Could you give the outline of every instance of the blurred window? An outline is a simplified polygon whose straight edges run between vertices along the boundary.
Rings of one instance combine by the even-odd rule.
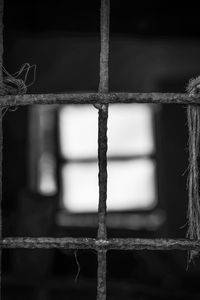
[[[131,104],[127,105],[109,105],[108,132],[108,198],[107,203],[108,211],[122,211],[145,210],[153,208],[157,203],[155,150],[153,116],[153,106],[145,104]],[[62,159],[61,170],[61,188],[62,186],[61,199],[62,205],[68,212],[77,213],[97,212],[98,204],[98,161],[97,157],[98,145],[98,112],[92,105],[76,106],[69,105],[62,108],[59,113],[60,151]]]

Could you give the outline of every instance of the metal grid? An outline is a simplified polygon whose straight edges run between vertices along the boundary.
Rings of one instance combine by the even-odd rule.
[[[107,239],[106,220],[107,179],[107,131],[108,109],[109,103],[154,103],[158,104],[162,103],[167,104],[200,104],[200,96],[193,96],[189,98],[187,94],[163,93],[109,93],[109,70],[108,66],[109,58],[109,17],[110,13],[109,0],[101,0],[101,42],[100,65],[100,80],[98,93],[50,94],[0,96],[0,108],[5,107],[39,104],[94,104],[99,111],[98,136],[98,152],[99,174],[99,196],[98,219],[98,231],[96,239],[88,238],[48,238],[44,237],[36,238],[22,237],[14,238],[12,237],[2,238],[2,228],[1,224],[2,220],[0,207],[0,248],[3,249],[13,248],[36,249],[40,248],[45,249],[93,249],[97,251],[98,261],[98,267],[97,276],[98,280],[97,289],[97,300],[106,300],[106,252],[109,250],[162,250],[200,250],[200,240],[178,239],[144,239],[134,238],[123,239],[119,238],[111,239]],[[0,109],[0,203],[2,200],[2,118]],[[3,24],[2,20],[3,16],[3,0],[0,0],[0,65],[2,65],[3,43],[2,32]],[[1,67],[0,70],[0,88],[3,82]]]

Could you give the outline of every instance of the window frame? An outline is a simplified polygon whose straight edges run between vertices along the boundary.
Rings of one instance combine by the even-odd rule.
[[[154,153],[147,155],[135,155],[127,156],[123,155],[119,157],[112,157],[111,160],[118,161],[135,160],[143,158],[147,158],[151,160],[155,160],[155,188],[157,200],[156,204],[153,207],[145,209],[139,209],[116,211],[107,211],[107,228],[114,231],[119,232],[119,229],[127,231],[138,231],[142,230],[147,231],[157,231],[163,226],[166,221],[165,205],[161,199],[160,194],[159,195],[161,181],[159,176],[162,172],[159,168],[161,167],[159,163],[160,162],[159,157],[161,157],[160,149],[159,147],[160,143],[159,139],[160,135],[159,127],[161,122],[160,117],[160,107],[157,106],[152,108],[153,138],[155,146]],[[66,209],[63,203],[62,196],[62,168],[66,163],[66,165],[71,162],[79,162],[83,163],[98,162],[98,158],[84,159],[66,159],[62,154],[60,143],[61,136],[60,134],[59,117],[61,106],[56,111],[56,118],[57,122],[56,126],[57,130],[57,176],[58,180],[57,187],[58,185],[59,208],[57,216],[57,224],[67,230],[71,228],[78,230],[84,231],[88,228],[95,229],[98,224],[98,217],[95,212],[71,212]],[[111,158],[107,157],[107,162]],[[119,222],[115,222],[117,218]],[[129,222],[126,221],[128,217]]]

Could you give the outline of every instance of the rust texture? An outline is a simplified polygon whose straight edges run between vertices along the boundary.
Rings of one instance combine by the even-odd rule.
[[[195,95],[190,97],[185,93],[115,93],[69,93],[47,94],[34,94],[16,95],[12,95],[0,96],[0,107],[23,106],[37,104],[43,105],[52,104],[62,105],[71,104],[109,104],[120,103],[124,104],[133,103],[141,103],[164,104],[182,104],[186,105],[193,104],[200,104],[200,95]]]
[[[106,239],[107,235],[106,222],[106,211],[107,207],[106,203],[107,199],[107,129],[108,109],[108,105],[104,105],[99,109],[98,116],[98,155],[99,175],[98,173],[99,179],[99,194],[98,217],[98,240]],[[106,250],[98,251],[98,260],[97,279],[98,283],[97,284],[97,300],[106,300]]]
[[[38,238],[28,237],[7,237],[0,241],[0,247],[4,249],[16,248],[33,249],[91,249],[102,252],[100,251],[113,250],[200,250],[200,240],[178,239],[151,239],[129,238],[114,238],[103,240],[96,239],[90,238],[56,238],[42,237]]]
[[[107,207],[106,203],[107,199],[107,133],[108,111],[108,104],[96,105],[96,107],[99,108],[98,115],[98,160],[99,172],[98,176],[99,180],[99,194],[98,217],[98,231],[97,236],[99,240],[107,238],[106,217],[106,213]],[[109,34],[110,12],[110,0],[101,0],[100,21],[101,46],[100,57],[100,68],[99,93],[108,93],[109,89],[109,65],[108,67],[109,59]],[[106,263],[107,265],[106,256],[106,250],[99,250],[97,255],[98,255],[97,283],[97,300],[106,300]]]
[[[108,110],[107,106],[99,110],[98,131],[98,154],[99,176],[99,196],[98,217],[98,238],[101,239],[106,239],[107,234],[106,231],[106,211],[107,189],[107,128]]]
[[[2,168],[3,150],[3,138],[2,119],[2,110],[0,107],[0,237],[2,240]],[[3,0],[0,0],[0,90],[4,89],[3,88],[3,75],[2,71],[3,59],[3,8],[4,4]],[[0,252],[0,299],[1,297],[1,264],[2,254],[0,250]],[[1,91],[0,93],[1,95]]]
[[[97,276],[98,280],[97,287],[97,300],[105,300],[106,298],[106,274],[107,270],[106,269],[107,267],[106,252],[105,250],[101,250],[99,251],[98,252],[98,265]]]
[[[101,45],[100,58],[100,69],[99,88],[99,92],[102,93],[108,93],[109,89],[109,38],[109,33],[110,13],[110,0],[101,0],[100,22]]]

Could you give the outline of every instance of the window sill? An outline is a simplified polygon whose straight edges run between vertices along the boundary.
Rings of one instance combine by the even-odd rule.
[[[153,211],[141,212],[111,212],[107,214],[107,227],[113,229],[143,230],[154,231],[161,227],[164,223],[166,219],[166,216],[163,210],[157,209]],[[87,213],[75,214],[70,213],[65,210],[62,210],[57,213],[56,222],[58,226],[68,227],[93,228],[97,227],[98,223],[98,218],[97,214],[93,213]]]

